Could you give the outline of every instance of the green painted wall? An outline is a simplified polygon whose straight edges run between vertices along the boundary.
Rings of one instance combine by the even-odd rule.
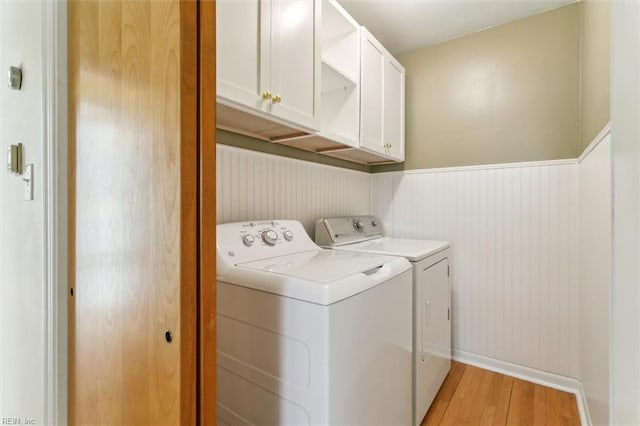
[[[404,169],[417,169],[574,158],[579,155],[578,131],[580,88],[580,4],[576,3],[400,55],[398,59],[406,69],[406,161],[404,165],[392,165],[373,167],[375,172]]]
[[[584,0],[580,3],[582,8],[581,25],[581,37],[582,41],[580,119],[580,148],[581,152],[588,146],[610,120],[610,104],[611,34],[610,13],[611,5],[608,0]]]

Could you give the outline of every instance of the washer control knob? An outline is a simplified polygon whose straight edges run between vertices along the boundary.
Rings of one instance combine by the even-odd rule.
[[[364,226],[361,220],[357,219],[354,219],[353,221],[353,225],[356,230],[358,231],[362,231],[364,227]]]
[[[378,224],[377,221],[373,220],[371,223],[371,224],[373,227],[377,227]]]
[[[242,238],[243,243],[247,246],[252,246],[255,241],[255,239],[252,235],[248,234],[246,236],[245,234]]]
[[[286,230],[283,232],[283,236],[285,240],[290,241],[293,239],[293,235],[292,231],[288,230]]]
[[[262,235],[262,240],[267,244],[272,246],[275,245],[278,238],[278,234],[273,230],[269,229],[262,232],[261,237]]]

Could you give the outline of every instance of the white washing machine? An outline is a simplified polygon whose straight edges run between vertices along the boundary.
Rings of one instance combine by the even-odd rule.
[[[419,426],[451,368],[451,347],[450,270],[449,264],[450,254],[450,243],[442,241],[403,239],[385,237],[380,221],[373,216],[352,216],[346,217],[320,219],[316,225],[315,240],[320,246],[348,252],[397,256],[401,256],[410,261],[413,267],[413,398],[413,423]]]
[[[411,267],[407,260],[391,256],[341,252],[319,248],[308,236],[299,222],[282,220],[223,224],[217,226],[217,309],[218,357],[217,364],[218,424],[241,425],[409,425],[412,419]]]

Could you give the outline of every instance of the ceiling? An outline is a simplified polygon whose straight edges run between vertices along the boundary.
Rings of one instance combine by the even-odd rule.
[[[577,0],[337,0],[361,25],[366,27],[389,50],[394,54],[427,46],[483,29],[556,8],[575,2]]]

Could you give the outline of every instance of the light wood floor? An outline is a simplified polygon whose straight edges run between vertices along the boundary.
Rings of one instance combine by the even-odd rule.
[[[575,396],[571,394],[460,363],[452,362],[452,368],[421,425],[507,425],[511,426],[542,425],[581,425]]]

